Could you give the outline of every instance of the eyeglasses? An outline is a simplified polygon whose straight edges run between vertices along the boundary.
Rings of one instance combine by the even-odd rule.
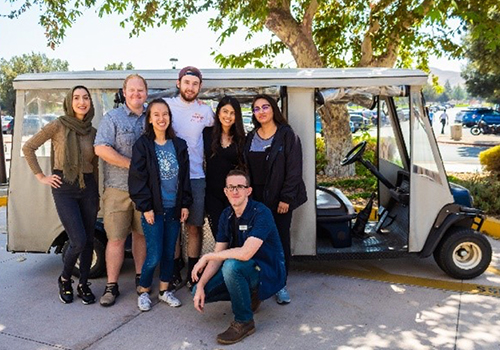
[[[229,185],[224,188],[230,192],[234,192],[236,191],[238,192],[244,189],[250,188],[248,187],[250,186],[240,185],[233,186],[234,185]]]
[[[271,109],[271,105],[269,104],[265,104],[261,106],[263,107],[254,107],[252,110],[255,115],[261,111],[266,112]]]

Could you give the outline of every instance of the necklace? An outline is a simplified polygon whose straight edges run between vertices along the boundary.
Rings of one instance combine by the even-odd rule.
[[[232,142],[232,136],[226,134],[222,134],[221,137],[221,146],[222,148],[226,148],[230,146]]]

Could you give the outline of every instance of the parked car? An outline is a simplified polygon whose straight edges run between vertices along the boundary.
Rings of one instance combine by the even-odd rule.
[[[365,117],[360,113],[356,112],[349,112],[350,117],[350,121],[353,122],[355,130],[361,129],[365,130],[369,128],[371,124],[371,120]]]
[[[410,116],[410,109],[408,108],[401,108],[403,109],[398,109],[397,112],[398,117],[401,121],[405,121],[409,120]]]
[[[243,122],[245,133],[247,133],[254,129],[254,126],[252,121],[252,117],[250,116],[242,116]]]
[[[42,122],[41,118],[37,115],[26,115],[23,120],[23,128],[22,132],[23,136],[33,135],[38,132],[43,125]]]
[[[462,125],[467,127],[471,127],[477,124],[481,117],[486,123],[491,124],[500,124],[500,112],[491,109],[485,108],[478,108],[476,109],[471,109],[465,111],[462,117]]]
[[[57,115],[53,114],[44,114],[46,115],[42,115],[41,118],[42,126],[44,126],[48,124],[50,122],[56,119],[57,119]]]
[[[1,117],[2,128],[2,132],[5,134],[12,134],[14,122],[13,120],[14,120],[12,116],[8,115]]]

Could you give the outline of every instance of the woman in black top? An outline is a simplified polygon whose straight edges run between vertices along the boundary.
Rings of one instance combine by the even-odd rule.
[[[205,207],[214,239],[217,233],[219,218],[222,212],[229,204],[223,190],[225,186],[225,179],[229,171],[237,168],[244,169],[243,155],[243,151],[245,140],[245,135],[242,118],[241,108],[237,98],[226,96],[221,99],[216,109],[216,116],[214,126],[204,129],[204,147],[206,166],[206,184]]]
[[[253,191],[253,199],[262,202],[271,209],[277,226],[283,247],[287,272],[291,255],[290,236],[290,228],[293,210],[305,202],[307,198],[305,187],[302,176],[302,150],[300,140],[282,115],[276,102],[271,96],[261,94],[254,98],[252,105],[254,129],[247,136],[244,154],[247,166],[249,169]],[[291,302],[286,286],[276,294],[277,303],[284,304]]]

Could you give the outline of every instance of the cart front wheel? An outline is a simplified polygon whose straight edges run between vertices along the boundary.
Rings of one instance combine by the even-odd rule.
[[[469,228],[454,228],[447,233],[434,252],[434,257],[439,267],[451,277],[459,279],[469,279],[474,278],[482,274],[490,264],[492,255],[492,249],[490,244],[486,238],[480,234]]]

